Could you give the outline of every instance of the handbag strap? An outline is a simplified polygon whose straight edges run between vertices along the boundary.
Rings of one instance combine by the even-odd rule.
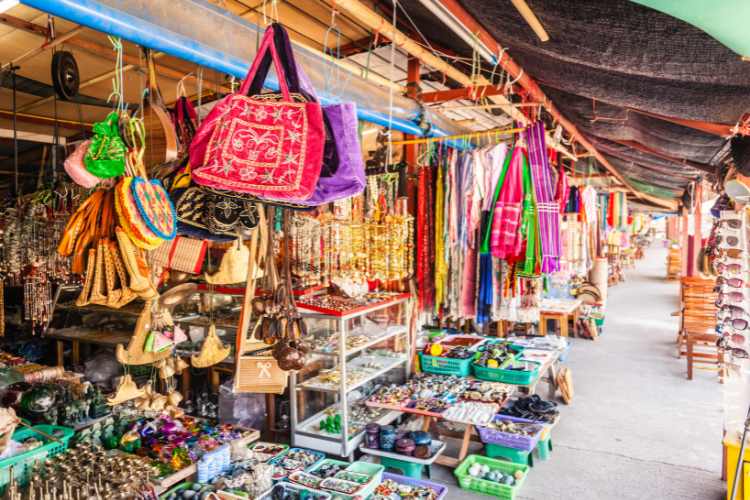
[[[258,52],[239,91],[239,95],[257,95],[248,93],[252,85],[262,85],[268,73],[270,66],[261,65],[269,49],[271,54],[278,77],[280,89],[284,99],[290,103],[291,99],[285,76],[274,41],[274,27],[269,27],[266,32]]]
[[[289,91],[293,93],[300,93],[300,79],[304,78],[303,82],[308,80],[304,72],[300,73],[301,69],[295,60],[290,40],[285,28],[281,25],[277,23],[270,24],[269,30],[273,30],[274,45],[284,72],[280,73],[277,66],[277,73],[279,77],[280,85],[282,80],[287,80]],[[264,78],[270,68],[271,62],[271,54],[265,53],[261,59],[258,69],[258,74],[262,74]],[[264,80],[260,79],[256,79],[251,82],[248,93],[239,92],[249,96],[261,94]],[[312,96],[317,103],[317,97],[313,90]],[[259,57],[261,53],[259,50]]]

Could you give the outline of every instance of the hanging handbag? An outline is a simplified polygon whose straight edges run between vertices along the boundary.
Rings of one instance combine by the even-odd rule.
[[[320,103],[306,102],[300,94],[294,71],[285,73],[273,42],[274,28],[268,28],[258,53],[238,93],[226,98],[215,106],[199,129],[190,150],[190,155],[195,165],[202,165],[193,172],[194,181],[205,186],[292,201],[307,200],[312,196],[321,171],[325,136]],[[279,79],[281,99],[277,94],[246,96],[254,80],[265,81],[266,73],[257,72],[259,66],[267,50],[270,50]],[[293,102],[290,90],[295,94]]]
[[[177,176],[172,184],[176,186],[171,190],[169,195],[175,207],[178,232],[198,238],[221,242],[227,242],[235,240],[239,235],[241,229],[251,230],[258,226],[258,217],[257,208],[254,204],[245,201],[228,199],[211,193],[191,180],[191,172],[189,164],[183,173]]]
[[[85,154],[85,167],[90,174],[102,179],[107,179],[121,175],[125,173],[125,147],[119,135],[118,122],[118,114],[114,112],[108,115],[104,122],[95,123],[93,129],[95,134]]]
[[[196,274],[200,274],[208,243],[205,240],[181,236],[178,235],[171,243],[164,244],[154,251],[153,258],[153,264],[168,270],[175,270],[188,273]]]
[[[86,169],[84,162],[84,158],[92,141],[86,140],[65,160],[64,165],[65,170],[74,182],[79,185],[88,189],[97,185],[102,180],[91,173]]]
[[[295,202],[300,205],[314,207],[360,194],[365,189],[365,168],[359,138],[356,106],[353,102],[322,106],[326,137],[321,174],[311,199]],[[284,27],[278,24],[272,24],[274,31],[274,40],[278,55],[288,77],[295,77],[303,95],[309,102],[319,102],[317,94],[302,68],[294,59],[291,43]],[[261,75],[267,72],[272,62],[270,54],[266,53],[258,70]],[[255,95],[260,93],[263,83],[255,80],[250,87],[250,94]],[[259,197],[265,201],[277,202],[282,201],[271,193]]]

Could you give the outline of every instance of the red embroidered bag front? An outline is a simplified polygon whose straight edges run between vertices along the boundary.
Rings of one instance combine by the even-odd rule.
[[[201,125],[190,148],[191,164],[200,166],[193,170],[192,176],[197,183],[212,188],[292,201],[309,199],[315,190],[321,171],[325,138],[321,104],[307,101],[299,92],[299,85],[294,77],[288,86],[286,75],[273,42],[273,27],[268,27],[257,55],[238,93],[229,96],[215,106]],[[255,78],[264,80],[267,72],[257,72],[266,50],[271,52],[278,77],[281,94],[266,94],[255,96],[245,96]],[[293,57],[288,63],[294,67]]]

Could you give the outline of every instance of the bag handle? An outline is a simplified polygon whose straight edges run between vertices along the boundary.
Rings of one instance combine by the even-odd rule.
[[[278,77],[280,89],[283,97],[287,102],[291,101],[290,95],[281,63],[274,42],[274,27],[269,27],[265,34],[257,55],[239,91],[240,95],[247,95],[250,88],[257,80],[261,86],[267,75],[271,65],[266,66],[261,64],[267,53],[270,47],[271,54]]]
[[[281,25],[277,23],[270,24],[269,30],[273,29],[274,33],[273,39],[275,47],[284,71],[283,75],[277,70],[280,82],[285,79],[288,81],[290,92],[296,93],[300,93],[300,80],[302,76],[307,79],[306,75],[298,73],[301,70],[294,57],[292,46],[285,28]],[[248,93],[239,92],[249,96],[262,94],[263,80],[252,80]],[[257,73],[266,75],[270,68],[271,60],[271,56],[267,53],[263,55]],[[317,97],[313,91],[313,96],[317,103]]]

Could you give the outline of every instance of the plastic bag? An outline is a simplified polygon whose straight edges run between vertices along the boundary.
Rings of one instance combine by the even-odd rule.
[[[265,427],[266,408],[265,407],[265,395],[252,393],[233,393],[233,379],[230,379],[220,386],[219,396],[218,417],[219,421],[239,426],[263,431]]]
[[[113,353],[106,351],[96,355],[85,362],[85,378],[93,383],[101,383],[105,385],[109,385],[109,381],[113,377],[124,374],[124,368],[117,360]]]

